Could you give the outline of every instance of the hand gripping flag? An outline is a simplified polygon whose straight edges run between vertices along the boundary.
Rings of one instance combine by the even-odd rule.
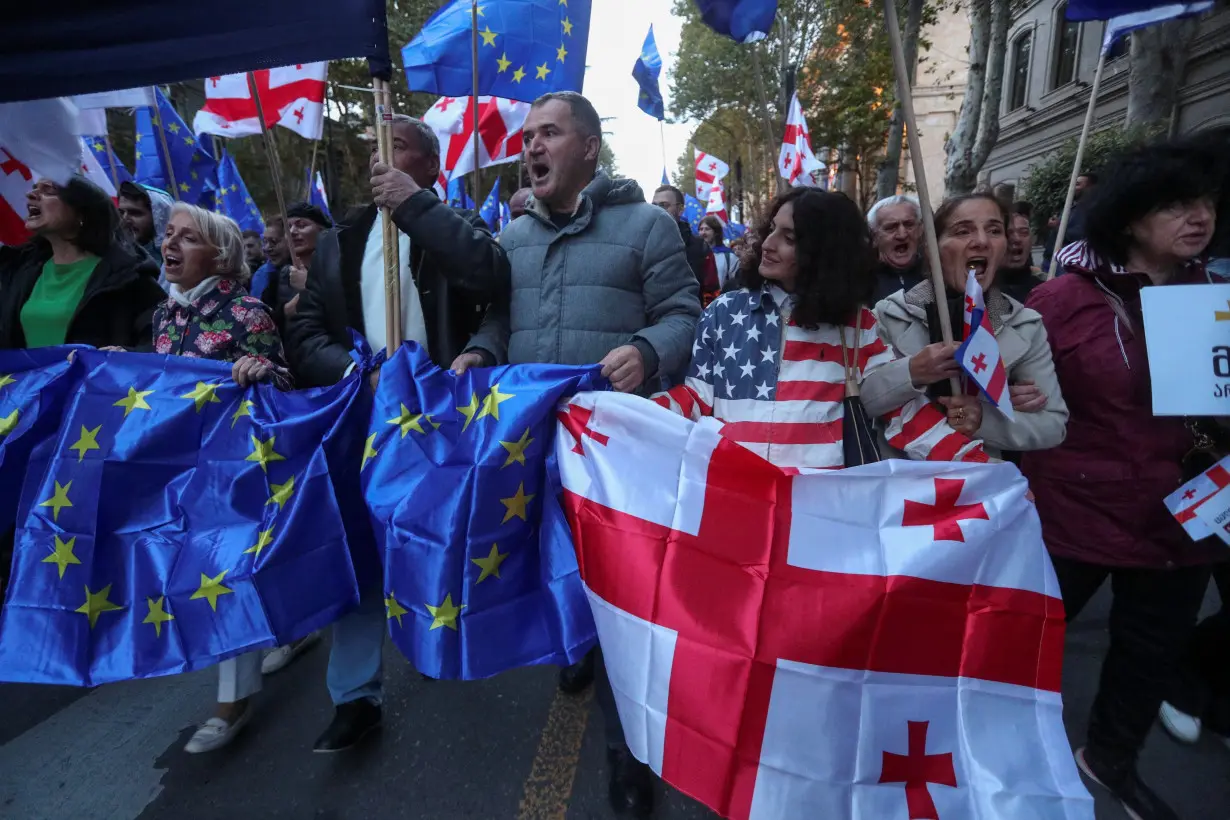
[[[1196,510],[1230,483],[1230,457],[1226,457],[1200,475],[1185,484],[1164,500],[1168,509],[1193,540],[1201,540],[1214,534],[1206,522],[1197,516]]]
[[[282,644],[328,624],[357,602],[358,585],[350,549],[364,547],[374,555],[371,531],[358,489],[358,467],[371,400],[359,373],[331,388],[283,393],[266,384],[242,390],[230,378],[230,364],[186,358],[104,352],[81,348],[66,365],[67,347],[0,353],[0,370],[9,382],[0,392],[0,417],[16,417],[16,428],[0,440],[5,483],[21,475],[17,500],[13,571],[0,624],[0,680],[84,685],[178,673],[206,666],[242,652]]]
[[[216,161],[199,143],[162,92],[156,89],[157,107],[136,109],[136,145],[134,178],[139,183],[171,192],[176,199],[193,204],[201,202],[210,181],[216,173]]]
[[[575,663],[593,644],[594,631],[565,524],[542,514],[556,506],[556,494],[547,483],[547,455],[553,451],[556,403],[573,392],[603,388],[597,367],[527,366],[470,369],[461,378],[432,364],[421,348],[409,343],[383,366],[362,466],[362,482],[384,561],[384,596],[391,639],[421,672],[435,678],[481,678],[523,665]]]
[[[792,98],[781,149],[779,153],[779,167],[782,175],[788,179],[792,186],[806,185],[811,184],[811,171],[826,167],[815,156],[812,151],[807,125],[796,93]]]
[[[488,0],[480,5],[478,20],[478,89],[474,89],[472,50],[472,0],[454,0],[435,13],[401,52],[409,90],[455,97],[491,95],[529,102],[550,91],[581,91],[584,79],[591,6],[591,0]]]
[[[791,476],[723,437],[715,420],[696,424],[630,395],[588,393],[575,397],[561,413],[556,453],[577,554],[626,738],[632,753],[673,785],[729,818],[1055,818],[1093,820],[1093,805],[1078,776],[1062,722],[1060,687],[1064,629],[1063,608],[1036,514],[1026,499],[1027,485],[1014,466],[892,461],[846,470]]]
[[[726,176],[729,171],[729,167],[727,163],[694,147],[696,196],[698,200],[705,203],[709,201],[710,192],[714,184]]]
[[[442,173],[451,179],[474,171],[474,119],[473,98],[442,97],[425,112],[422,119],[436,133],[441,145]],[[502,98],[479,97],[479,167],[483,168],[516,161],[522,153],[522,128],[531,104]]]
[[[999,346],[986,312],[982,290],[974,273],[969,272],[964,304],[964,339],[955,356],[972,384],[1010,421],[1014,418],[1006,371],[1000,352]]]
[[[322,134],[328,67],[328,62],[316,62],[252,71],[260,97],[267,127],[281,125],[305,138],[319,140]],[[198,133],[208,133],[232,138],[261,133],[261,126],[247,73],[208,77],[205,82],[206,101],[194,119],[193,128]]]
[[[665,120],[664,101],[659,85],[659,78],[662,68],[662,60],[658,50],[651,25],[640,54],[634,65],[632,75],[639,85],[638,106],[641,110],[659,120]]]
[[[703,22],[711,29],[740,43],[751,43],[765,38],[772,28],[777,13],[777,0],[694,0],[701,13]]]
[[[218,189],[216,193],[219,212],[234,220],[242,230],[254,230],[263,235],[264,229],[263,219],[259,210],[249,193],[235,163],[234,156],[224,150],[217,171]]]
[[[498,176],[488,196],[485,200],[480,210],[480,215],[492,231],[498,233],[498,229],[500,210],[500,201],[499,197],[500,181]]]

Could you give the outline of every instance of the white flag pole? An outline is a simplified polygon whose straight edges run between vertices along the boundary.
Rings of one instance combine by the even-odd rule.
[[[1047,280],[1055,278],[1058,268],[1058,258],[1069,222],[1075,196],[1075,188],[1077,179],[1081,174],[1082,163],[1094,115],[1105,62],[1106,49],[1104,47],[1100,53],[1092,85],[1090,97],[1077,147],[1066,195],[1065,202],[1052,251],[1050,266],[1047,275]]]

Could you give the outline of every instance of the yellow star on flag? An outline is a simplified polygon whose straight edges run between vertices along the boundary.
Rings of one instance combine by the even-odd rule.
[[[402,616],[408,614],[409,610],[404,607],[396,600],[394,591],[390,590],[389,595],[385,598],[386,612],[386,619],[390,620],[396,619],[399,627],[402,627]]]
[[[113,406],[125,408],[125,418],[132,412],[137,409],[148,410],[152,409],[146,401],[146,397],[153,394],[154,390],[142,391],[137,391],[135,387],[129,386],[127,397],[116,401]]]
[[[512,498],[500,499],[502,504],[506,507],[506,513],[501,523],[505,523],[514,517],[518,517],[524,521],[528,521],[527,514],[527,506],[534,499],[534,495],[526,495],[524,491],[523,481],[519,486],[517,493]]]
[[[485,17],[484,10],[483,6],[479,5],[476,9],[476,13],[478,17]]]
[[[136,150],[135,153],[135,160],[137,161],[141,160],[142,156],[143,156],[140,150]]]
[[[178,123],[172,122],[167,126],[167,130],[173,134],[177,134],[180,129]]]
[[[514,82],[520,83],[525,76],[524,65],[515,70],[512,78]]]
[[[0,374],[0,389],[16,382],[16,380],[12,378],[11,374]]]
[[[373,445],[377,434],[373,433],[366,439],[361,468],[361,472],[365,467],[369,460],[373,458],[378,454],[378,450]]]
[[[491,30],[489,26],[488,26],[482,31],[477,32],[482,39],[484,45],[494,47],[497,34]]]
[[[7,416],[0,417],[0,436],[6,436],[11,434],[16,428],[19,422],[19,409],[14,408]]]
[[[195,171],[190,171],[190,176],[193,181],[199,180],[199,176],[197,172]]]
[[[105,145],[98,141],[93,142],[93,149],[100,152],[105,149]]]
[[[91,592],[88,586],[85,586],[86,600],[75,612],[88,615],[91,630],[96,625],[99,615],[103,612],[116,611],[124,608],[110,602],[108,598],[112,585],[108,585],[96,593]]]
[[[493,544],[492,548],[487,557],[479,559],[469,559],[482,569],[480,575],[475,583],[480,583],[488,577],[493,576],[500,579],[499,569],[502,562],[508,557],[507,553],[501,554],[498,550],[498,544]]]
[[[51,507],[53,510],[53,521],[58,521],[58,513],[64,507],[69,507],[74,506],[68,497],[68,493],[72,484],[72,480],[62,486],[57,480],[55,483],[55,492],[51,498],[38,504],[41,507]]]
[[[232,416],[232,430],[240,417],[251,417],[251,410],[255,405],[251,400],[242,400],[237,409]]]
[[[501,403],[515,397],[515,394],[505,394],[500,392],[498,383],[491,387],[489,394],[483,399],[482,409],[476,418],[481,419],[489,414],[498,421],[499,419],[499,413],[498,408]]]
[[[404,404],[400,404],[400,414],[398,417],[388,420],[388,424],[399,426],[401,433],[401,438],[405,438],[412,430],[422,434],[426,435],[426,431],[422,427],[420,421],[425,416],[422,414],[412,414]]]
[[[195,141],[191,136],[186,136],[182,139],[184,139],[185,144],[189,146],[194,145]],[[194,180],[198,178],[195,172],[191,172]]]
[[[186,183],[179,183],[179,187],[182,192],[186,193],[190,190],[190,186]]]
[[[224,569],[220,574],[212,578],[202,572],[200,585],[197,591],[190,596],[190,601],[203,598],[208,600],[212,610],[216,612],[218,598],[222,595],[232,593],[231,589],[221,584],[228,571]]]
[[[565,62],[568,53],[563,43],[562,42],[557,51],[557,58],[560,63]]]
[[[542,65],[537,67],[537,74],[536,79],[541,80],[546,80],[551,70],[545,61]]]
[[[215,395],[218,385],[201,382],[197,382],[196,386],[191,392],[181,395],[180,398],[193,400],[195,403],[195,408],[198,414],[206,403],[220,403],[221,400]]]
[[[76,538],[71,538],[65,543],[58,535],[54,535],[54,547],[49,555],[42,559],[41,563],[53,563],[57,566],[59,579],[63,578],[68,565],[74,564],[79,565],[80,561],[73,552]]]
[[[506,51],[497,61],[498,69],[498,73],[503,73],[510,67],[511,63],[507,58]]]
[[[272,496],[267,500],[266,506],[277,503],[280,512],[285,504],[291,497],[294,491],[294,476],[292,475],[287,482],[280,484],[271,484]]]
[[[273,526],[268,529],[259,532],[257,544],[245,550],[243,554],[254,554],[259,558],[260,552],[273,541]]]
[[[559,5],[561,5],[567,7],[568,5],[568,0],[559,0]]]
[[[429,630],[433,630],[443,627],[448,627],[457,632],[458,628],[456,622],[461,610],[465,605],[459,607],[453,604],[450,592],[439,606],[433,606],[425,603],[426,608],[434,618]]]
[[[98,434],[101,429],[101,425],[97,426],[91,430],[82,425],[80,437],[69,449],[77,451],[79,463],[84,460],[84,456],[89,450],[101,449],[96,440]]]
[[[565,17],[562,21],[563,33],[570,36],[572,32],[573,25],[569,19],[570,18]]]
[[[160,637],[162,624],[169,621],[174,620],[174,616],[166,612],[164,608],[165,595],[156,600],[147,597],[147,601],[148,611],[142,623],[147,624],[152,624],[155,628],[157,637]]]
[[[468,405],[457,407],[457,410],[465,416],[466,420],[463,426],[463,433],[470,426],[479,410],[481,404],[476,392],[474,392]]]
[[[262,471],[267,473],[267,463],[285,460],[284,456],[273,450],[276,436],[272,436],[266,441],[261,441],[254,435],[250,435],[254,450],[244,460],[259,463]]]
[[[519,463],[524,466],[528,466],[525,455],[526,450],[530,444],[534,441],[530,436],[530,429],[527,427],[521,438],[517,442],[504,441],[500,441],[501,446],[505,448],[508,453],[507,458],[501,468],[502,469],[515,463]]]

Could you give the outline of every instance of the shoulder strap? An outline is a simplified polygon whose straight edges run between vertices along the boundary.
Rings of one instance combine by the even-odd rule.
[[[842,359],[845,372],[845,398],[860,397],[858,374],[858,356],[861,346],[861,305],[856,314],[854,332],[854,349],[852,358],[849,354],[844,332],[845,326],[837,326],[842,352]]]

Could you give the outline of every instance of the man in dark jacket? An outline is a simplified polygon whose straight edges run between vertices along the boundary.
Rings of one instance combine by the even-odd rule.
[[[919,248],[922,233],[921,212],[917,199],[908,195],[895,195],[878,201],[868,212],[867,218],[879,256],[876,274],[876,288],[872,304],[876,304],[900,290],[908,291],[921,282],[927,274]]]
[[[393,167],[373,160],[371,175],[374,203],[347,217],[338,228],[323,233],[319,239],[296,313],[288,323],[288,354],[300,386],[332,385],[352,370],[350,327],[362,333],[375,350],[386,346],[383,234],[377,206],[390,208],[398,230],[401,271],[402,338],[422,345],[435,362],[445,368],[460,353],[471,334],[477,330],[490,295],[508,288],[508,259],[476,212],[453,210],[439,200],[431,187],[440,173],[439,142],[432,130],[416,118],[397,116],[392,127]],[[381,589],[365,589],[358,608],[335,623],[327,682],[336,709],[333,721],[314,746],[317,752],[334,752],[353,746],[381,722],[381,659],[386,627]]]
[[[668,185],[658,187],[653,195],[652,204],[666,210],[676,222],[684,245],[689,266],[697,280],[698,286],[704,289],[706,264],[712,251],[700,237],[694,235],[688,222],[683,219],[685,200],[683,193],[678,188]]]

